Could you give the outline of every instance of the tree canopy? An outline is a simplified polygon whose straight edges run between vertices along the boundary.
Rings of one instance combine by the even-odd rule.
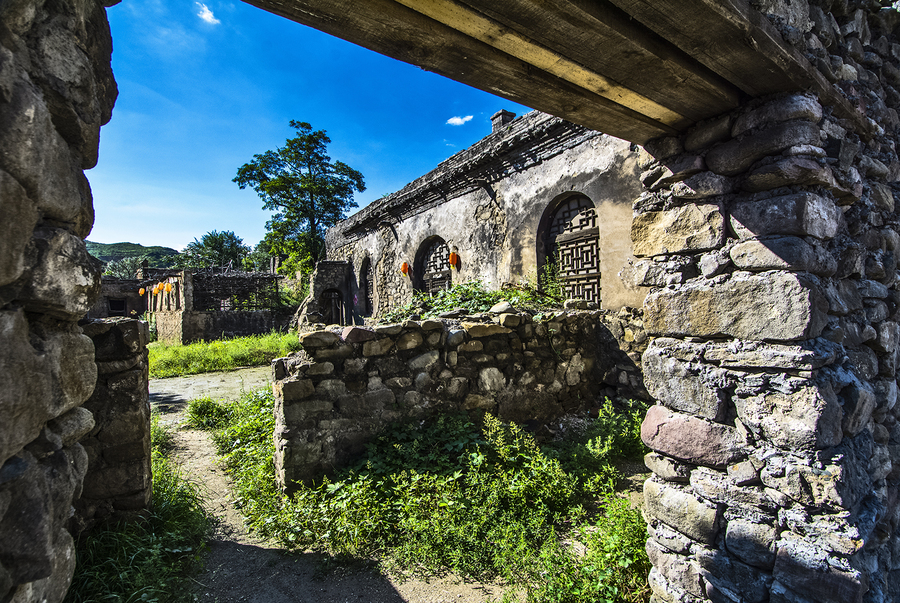
[[[291,120],[289,125],[296,130],[298,136],[286,140],[285,146],[254,156],[252,161],[241,166],[233,180],[242,190],[249,185],[263,201],[263,208],[276,212],[266,224],[268,232],[264,240],[270,253],[289,256],[290,260],[286,264],[286,270],[308,269],[324,256],[324,230],[346,217],[345,212],[356,205],[353,199],[354,192],[365,191],[364,179],[361,173],[340,161],[333,161],[327,154],[327,146],[331,141],[324,130],[314,130],[309,123]]]
[[[189,243],[176,259],[175,264],[180,268],[202,268],[230,266],[236,269],[242,268],[244,258],[250,253],[251,249],[232,231],[209,231],[198,240],[195,238],[193,242]]]

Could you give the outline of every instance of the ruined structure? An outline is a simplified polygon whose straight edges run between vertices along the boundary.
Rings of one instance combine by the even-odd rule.
[[[147,308],[146,299],[139,293],[144,281],[136,279],[121,279],[103,274],[101,278],[101,293],[88,312],[87,317],[94,319],[117,317],[133,317],[143,315]]]
[[[224,269],[208,269],[201,271],[184,271],[156,276],[153,282],[144,282],[147,307],[155,322],[159,340],[172,343],[186,343],[266,333],[286,325],[286,317],[279,315],[278,275],[267,273],[249,273]]]
[[[896,203],[900,49],[898,12],[871,0],[615,0],[582,3],[367,0],[350,10],[339,0],[251,0],[269,10],[577,123],[645,146],[632,226],[636,261],[629,278],[648,288],[643,322],[655,339],[642,357],[646,388],[658,401],[644,423],[644,439],[655,452],[647,460],[655,475],[645,486],[656,602],[884,603],[900,595],[899,425],[897,400],[898,310],[897,252],[900,232]],[[96,164],[99,126],[109,119],[116,91],[109,65],[111,42],[101,1],[0,2],[0,470],[0,600],[61,601],[74,567],[72,536],[65,526],[86,471],[87,453],[77,441],[93,427],[82,405],[94,390],[97,377],[94,346],[77,325],[99,294],[99,269],[83,247],[93,216],[85,170]]]
[[[305,353],[274,361],[276,472],[283,489],[291,491],[301,482],[320,477],[360,455],[368,441],[390,423],[401,419],[422,418],[445,412],[467,412],[478,419],[487,411],[507,421],[527,422],[543,426],[567,414],[591,410],[602,394],[647,399],[635,361],[648,344],[639,319],[624,311],[618,315],[597,311],[562,311],[533,320],[531,315],[509,308],[492,316],[469,316],[456,323],[437,320],[414,321],[368,328],[347,326],[341,331],[316,330],[299,336]]]
[[[307,322],[359,324],[361,319],[410,302],[414,290],[432,292],[475,278],[493,289],[529,278],[535,280],[558,255],[558,273],[569,297],[591,301],[611,309],[641,305],[644,290],[624,285],[618,274],[631,260],[631,202],[640,192],[636,146],[537,111],[513,120],[514,114],[503,111],[494,116],[493,132],[479,142],[441,163],[437,168],[398,191],[378,200],[327,231],[326,239],[328,263],[318,265],[307,310]]]

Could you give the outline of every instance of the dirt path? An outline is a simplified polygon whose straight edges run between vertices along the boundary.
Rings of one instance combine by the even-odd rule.
[[[273,543],[260,540],[247,532],[239,512],[235,507],[227,474],[217,466],[214,447],[206,433],[181,427],[184,407],[190,398],[208,395],[216,398],[237,399],[241,392],[268,386],[269,370],[254,368],[229,372],[150,381],[151,404],[162,413],[165,422],[176,427],[174,457],[188,476],[203,486],[207,495],[207,507],[217,521],[204,571],[196,579],[196,593],[201,603],[344,603],[361,602],[384,603],[480,603],[501,598],[500,587],[461,583],[453,578],[436,579],[428,582],[411,579],[405,581],[370,568],[326,568],[320,555],[288,553]]]

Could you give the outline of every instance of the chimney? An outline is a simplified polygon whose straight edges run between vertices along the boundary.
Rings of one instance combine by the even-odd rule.
[[[505,125],[511,122],[516,116],[516,114],[505,110],[500,110],[491,117],[492,129],[492,133],[495,133],[502,129]]]

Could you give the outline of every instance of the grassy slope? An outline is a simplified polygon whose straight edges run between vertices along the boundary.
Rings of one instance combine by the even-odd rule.
[[[86,241],[87,250],[91,255],[105,262],[131,257],[147,256],[151,267],[167,267],[170,263],[169,258],[178,255],[178,251],[169,247],[155,246],[146,247],[139,244],[125,242],[110,244],[105,244]]]
[[[262,366],[268,364],[275,358],[282,357],[300,349],[299,341],[296,333],[270,333],[265,335],[242,337],[226,340],[184,345],[170,345],[159,342],[149,345],[150,378],[161,378],[209,372],[231,370],[239,367],[254,366]]]

